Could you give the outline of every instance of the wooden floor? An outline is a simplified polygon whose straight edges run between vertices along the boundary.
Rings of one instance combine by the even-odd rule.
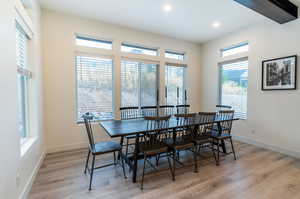
[[[172,182],[166,160],[162,160],[160,164],[161,168],[159,172],[153,171],[150,167],[145,178],[144,191],[140,191],[140,182],[133,184],[130,177],[126,179],[123,178],[121,167],[117,166],[108,167],[103,169],[97,170],[94,175],[93,190],[89,192],[88,187],[89,177],[83,174],[83,170],[86,154],[86,150],[78,150],[62,153],[48,154],[39,172],[31,190],[29,198],[32,199],[99,199],[120,198],[124,199],[129,198],[168,198],[172,199],[177,198],[187,199],[194,198],[217,199],[300,199],[300,160],[243,143],[235,142],[236,150],[238,154],[238,160],[234,161],[231,154],[223,157],[220,167],[215,166],[213,159],[201,158],[199,161],[199,173],[193,173],[192,155],[181,155],[188,158],[182,160],[186,165],[177,167],[176,181]],[[99,160],[106,162],[113,158],[107,155]],[[211,154],[203,153],[207,156]]]

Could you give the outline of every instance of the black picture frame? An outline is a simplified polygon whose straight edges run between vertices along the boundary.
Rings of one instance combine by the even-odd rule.
[[[293,55],[291,56],[281,57],[279,58],[267,60],[263,60],[262,63],[262,78],[261,87],[262,91],[286,90],[296,90],[297,88],[297,64],[298,64],[297,60],[298,56],[297,55]],[[286,78],[282,77],[285,69],[282,66],[281,71],[271,71],[275,74],[270,74],[268,73],[271,72],[267,70],[268,74],[266,74],[266,70],[267,67],[272,67],[275,65],[277,66],[274,68],[278,70],[278,63],[282,62],[285,60],[289,60],[289,58],[292,62],[290,63],[295,63],[290,65],[291,69],[289,69],[291,70],[284,73],[289,73],[290,71],[290,75],[288,76],[290,81],[290,85],[272,85],[270,86],[266,84],[270,83],[274,83],[278,82],[278,79],[282,79],[280,81],[286,80]],[[271,77],[272,79],[272,75],[275,77],[275,80],[269,79]],[[266,79],[265,75],[268,75],[267,76],[269,80]],[[287,66],[283,66],[287,68],[289,67]]]

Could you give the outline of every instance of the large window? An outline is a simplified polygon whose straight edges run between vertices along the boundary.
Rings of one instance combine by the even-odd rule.
[[[157,76],[158,64],[154,63],[148,63],[139,61],[123,60],[122,59],[121,66],[121,107],[132,106],[139,106],[137,107],[146,106],[153,106],[157,104]]]
[[[247,99],[248,77],[248,60],[243,60],[241,61],[237,61],[229,63],[225,63],[220,65],[220,104],[224,105],[228,105],[232,106],[235,111],[237,116],[243,119],[246,119],[247,113]]]
[[[144,47],[133,45],[123,43],[121,46],[121,51],[129,53],[140,54],[155,56],[159,55],[158,54],[158,50],[154,48],[150,48]]]
[[[18,116],[19,120],[19,129],[22,140],[27,137],[28,137],[28,129],[29,131],[28,123],[29,125],[28,116],[28,81],[31,77],[31,72],[29,71],[27,66],[28,52],[27,47],[28,49],[28,41],[29,39],[25,32],[19,24],[17,22],[16,27],[16,47],[18,79],[18,104],[19,112]]]
[[[180,105],[186,103],[186,98],[185,79],[185,67],[181,66],[177,66],[167,65],[165,68],[165,90],[166,104],[171,105]]]
[[[111,58],[92,56],[76,56],[77,82],[77,121],[82,121],[82,114],[89,112],[95,116],[95,120],[99,120],[112,119],[113,117],[113,61]]]

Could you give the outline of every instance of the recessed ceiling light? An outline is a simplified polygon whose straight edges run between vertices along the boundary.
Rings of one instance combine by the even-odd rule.
[[[172,10],[172,6],[169,4],[165,4],[163,7],[164,11],[169,12]]]
[[[221,23],[217,21],[215,22],[211,25],[215,28],[216,28],[220,27]]]

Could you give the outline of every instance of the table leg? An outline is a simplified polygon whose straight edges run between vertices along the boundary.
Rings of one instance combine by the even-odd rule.
[[[123,147],[124,137],[123,135],[120,140],[121,150],[118,154],[118,160],[120,160]]]
[[[132,182],[135,183],[136,183],[137,174],[138,162],[139,146],[138,148],[139,142],[139,136],[140,138],[139,134],[137,134],[135,144],[135,148],[133,160],[134,161],[133,168]]]

